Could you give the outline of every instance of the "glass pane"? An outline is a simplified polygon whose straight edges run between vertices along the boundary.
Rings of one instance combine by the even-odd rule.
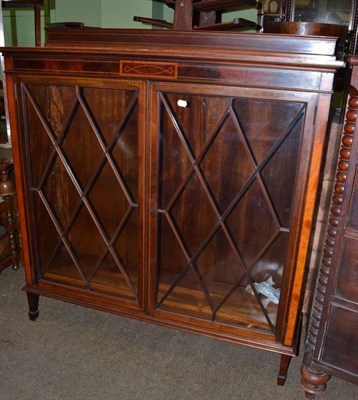
[[[113,140],[114,136],[118,133],[118,129],[122,123],[126,123],[127,121],[125,117],[130,103],[135,99],[135,92],[131,90],[123,90],[119,91],[114,89],[92,88],[83,88],[83,99],[87,104],[87,108],[96,124],[100,133],[102,134],[106,144],[110,144]],[[134,120],[135,125],[138,120]]]
[[[107,239],[109,239],[113,237],[117,229],[120,222],[121,222],[130,206],[129,202],[120,186],[115,174],[110,165],[106,162],[101,172],[88,196],[88,197],[99,220],[106,233]],[[116,190],[112,190],[115,186]]]
[[[127,116],[127,117],[120,126],[119,137],[115,141],[111,154],[119,174],[121,177],[123,183],[131,196],[132,200],[136,202],[139,195],[138,188],[139,172],[139,168],[143,159],[143,155],[140,154],[139,147],[138,135],[133,134],[134,132],[138,132],[138,107],[135,103]],[[127,104],[127,108],[131,105]]]
[[[268,331],[272,330],[261,308],[259,303],[253,295],[247,291],[246,287],[241,286],[237,286],[230,296],[216,314],[216,321],[229,324],[237,324],[253,328]]]
[[[185,181],[192,169],[192,165],[190,161],[190,157],[186,151],[182,141],[171,119],[169,114],[165,109],[162,103],[161,123],[161,127],[160,129],[163,134],[160,139],[161,151],[161,157],[160,161],[161,167],[161,171],[159,185],[159,207],[163,209],[167,208],[172,200],[175,193]],[[174,151],[163,151],[163,149],[171,149]],[[173,166],[177,166],[174,169]]]
[[[30,161],[31,169],[32,187],[38,187],[39,183],[48,162],[53,149],[52,143],[44,125],[41,121],[41,113],[40,111],[42,107],[41,103],[37,103],[37,99],[32,96],[32,92],[25,92],[26,112],[26,119],[28,126],[28,130],[33,133],[30,143]],[[44,101],[47,97],[46,92],[42,87],[39,94]],[[46,111],[46,101],[44,105]]]
[[[64,245],[61,245],[59,249],[55,253],[46,271],[43,276],[47,280],[53,281],[68,285],[82,287],[86,287],[86,278],[83,273],[80,266],[76,264],[75,259]],[[93,263],[89,264],[92,270],[93,268]]]
[[[227,224],[243,259],[248,269],[251,266],[257,256],[271,241],[278,231],[279,227],[270,207],[270,205],[261,188],[256,179],[238,203],[233,211],[229,216],[227,220]]]
[[[193,96],[189,94],[177,94],[167,93],[166,96],[170,106],[171,111],[169,112],[175,119],[178,123],[186,138],[195,157],[199,157],[198,156],[212,134],[217,128],[227,109],[230,105],[229,99],[222,97]],[[184,101],[186,103],[179,103]]]
[[[212,320],[212,310],[210,306],[210,302],[201,288],[200,281],[196,273],[190,268],[178,285],[174,286],[162,303],[161,308],[168,310],[184,313],[188,315],[200,316],[202,318]]]
[[[293,119],[297,116],[303,105],[299,103],[265,101],[263,100],[239,99],[235,99],[234,104],[234,109],[243,131],[249,143],[250,147],[257,162],[259,164],[267,157],[274,147],[282,137],[289,129]]]
[[[41,188],[43,194],[47,202],[47,203],[55,217],[58,224],[63,230],[67,229],[71,221],[79,210],[81,203],[81,198],[59,157],[56,155],[53,159],[48,172],[44,173],[44,179]]]
[[[35,195],[37,196],[33,196],[34,204],[35,219],[38,221],[42,221],[42,223],[38,225],[36,230],[38,238],[38,250],[37,252],[38,256],[37,263],[39,272],[41,276],[45,271],[51,261],[53,253],[59,243],[59,235],[44,204],[39,195]]]
[[[157,297],[156,302],[160,303],[178,279],[188,271],[188,261],[178,242],[170,225],[166,216],[160,214],[158,222],[158,229],[159,241],[158,246],[159,250],[158,255],[158,265],[157,269],[158,275],[157,280],[158,284]]]
[[[133,291],[137,292],[138,276],[138,267],[140,260],[140,248],[139,244],[141,241],[141,230],[138,207],[130,210],[130,214],[127,213],[122,222],[123,227],[118,238],[114,244],[114,250],[117,260],[117,266],[120,261],[121,271],[122,271],[121,275],[127,279],[127,286],[133,287]],[[132,251],[134,247],[135,251]]]
[[[262,177],[268,193],[272,201],[274,209],[278,216],[281,225],[286,228],[289,228],[292,205],[294,194],[300,146],[301,142],[301,134],[303,126],[303,118],[300,118],[292,128],[287,136],[270,158],[262,170]]]
[[[175,230],[180,237],[183,244],[189,253],[192,255],[196,252],[201,244],[207,237],[217,221],[217,218],[208,198],[197,176],[194,174],[177,199],[171,212],[172,221],[175,226]]]
[[[62,145],[62,149],[66,158],[66,162],[73,173],[78,183],[83,190],[86,189],[99,166],[99,161],[103,153],[92,128],[90,122],[87,118],[85,112],[82,108],[78,108],[74,115]]]
[[[236,125],[231,115],[225,122],[215,138],[200,165],[209,187],[221,211],[224,212],[238,194],[255,170],[252,162],[241,138],[239,133],[239,129]],[[231,166],[231,173],[226,175],[219,170],[226,164]]]

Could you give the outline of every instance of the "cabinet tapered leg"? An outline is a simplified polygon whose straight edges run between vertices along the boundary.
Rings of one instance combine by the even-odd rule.
[[[39,303],[39,295],[37,294],[27,292],[27,296],[29,308],[29,318],[31,321],[35,321],[38,317],[39,313],[38,307]]]
[[[315,399],[326,390],[326,384],[332,376],[322,372],[316,371],[304,365],[301,368],[301,387],[305,390],[305,394],[307,399]]]
[[[281,386],[282,386],[285,384],[287,377],[287,373],[292,357],[293,356],[285,355],[281,355],[280,366],[279,373],[277,379],[277,384]]]

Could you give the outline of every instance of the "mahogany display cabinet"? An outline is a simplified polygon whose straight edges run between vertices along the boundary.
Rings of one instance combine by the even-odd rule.
[[[358,107],[358,58],[354,56],[350,61],[352,68],[352,73],[342,133],[334,185],[332,191],[328,222],[322,250],[322,255],[308,331],[303,365],[301,370],[302,378],[302,386],[306,393],[306,398],[315,399],[325,391],[327,382],[332,375],[349,381],[358,384],[358,255],[358,134],[357,129]]]
[[[281,360],[278,383],[283,385],[291,357],[297,353],[300,328],[300,312],[305,272],[334,74],[342,64],[334,56],[336,42],[334,38],[300,37],[282,35],[76,28],[48,29],[46,46],[42,48],[4,48],[6,79],[18,193],[30,318],[36,320],[40,295],[279,353]]]

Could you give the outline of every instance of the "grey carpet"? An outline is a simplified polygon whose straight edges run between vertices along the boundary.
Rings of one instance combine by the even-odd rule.
[[[28,321],[26,294],[20,290],[24,282],[23,271],[14,271],[7,269],[0,274],[0,400],[183,400],[270,400],[305,399],[299,384],[300,356],[292,361],[285,387],[278,387],[275,382],[279,361],[278,355],[245,347],[132,320],[46,298],[40,296],[40,318],[35,322]],[[358,387],[337,379],[332,379],[325,395],[321,396],[322,400],[348,400],[358,399]]]

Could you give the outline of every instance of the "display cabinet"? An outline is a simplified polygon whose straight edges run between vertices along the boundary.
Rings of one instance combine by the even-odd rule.
[[[39,296],[43,295],[159,324],[280,353],[281,361],[278,382],[283,385],[291,356],[297,354],[300,330],[300,312],[307,258],[334,73],[343,64],[335,60],[335,39],[273,35],[162,31],[106,30],[86,28],[49,29],[47,46],[43,48],[4,48],[4,54],[26,274],[31,319],[37,318]]]

